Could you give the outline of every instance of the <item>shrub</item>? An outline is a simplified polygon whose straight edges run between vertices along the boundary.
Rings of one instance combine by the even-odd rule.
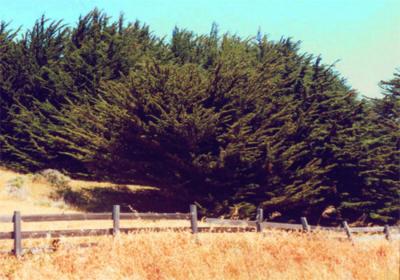
[[[5,185],[5,193],[10,196],[22,199],[24,199],[27,197],[28,193],[28,192],[25,185],[25,180],[21,177],[19,176],[7,181]]]
[[[67,176],[61,173],[60,171],[52,169],[46,169],[37,174],[38,175],[35,180],[39,180],[37,179],[42,178],[44,179],[51,185],[58,188],[63,188],[67,187],[71,179]]]

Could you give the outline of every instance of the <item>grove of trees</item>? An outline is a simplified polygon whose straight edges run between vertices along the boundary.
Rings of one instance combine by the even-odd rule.
[[[313,222],[318,222],[326,209],[334,209],[326,222],[334,223],[344,219],[366,223],[396,223],[399,217],[400,205],[399,163],[400,159],[400,70],[396,70],[391,80],[381,82],[383,97],[378,99],[360,98],[331,65],[325,65],[319,56],[300,52],[299,43],[286,37],[274,42],[259,32],[256,37],[244,39],[234,35],[219,33],[217,25],[213,24],[209,35],[199,35],[184,29],[174,28],[170,41],[153,35],[148,26],[139,22],[126,23],[122,15],[116,22],[98,10],[92,10],[72,27],[41,17],[28,31],[12,30],[4,21],[0,25],[0,163],[8,167],[28,173],[48,168],[59,169],[73,176],[108,180],[119,183],[145,183],[157,186],[183,201],[196,202],[207,214],[222,215],[236,209],[240,216],[251,217],[258,206],[268,213],[279,213],[280,219],[291,220],[306,215]]]

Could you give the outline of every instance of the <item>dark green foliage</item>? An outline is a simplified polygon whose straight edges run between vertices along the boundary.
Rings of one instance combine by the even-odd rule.
[[[305,214],[313,223],[339,221],[342,217],[361,222],[396,222],[399,209],[399,74],[391,81],[381,83],[386,97],[375,100],[358,100],[355,93],[330,66],[321,63],[321,58],[299,53],[299,43],[286,38],[273,42],[259,32],[256,38],[245,40],[228,34],[220,35],[214,23],[209,35],[199,35],[175,27],[169,44],[151,34],[148,27],[139,23],[125,24],[122,16],[114,23],[100,11],[94,10],[79,20],[75,28],[66,27],[60,22],[50,22],[43,17],[20,39],[4,24],[0,25],[0,59],[1,159],[4,164],[22,170],[35,170],[47,168],[63,169],[73,175],[87,176],[119,182],[141,182],[156,185],[183,201],[196,201],[204,209],[217,215],[238,211],[241,216],[252,216],[259,205],[269,214],[279,212],[283,219],[296,219]],[[335,214],[326,220],[324,212],[327,208],[335,210]]]
[[[368,122],[364,122],[364,133],[361,141],[367,152],[366,156],[360,160],[361,174],[364,179],[365,188],[359,196],[353,198],[358,204],[362,203],[364,209],[367,217],[376,221],[391,221],[394,217],[399,218],[400,210],[400,174],[399,170],[400,162],[400,74],[398,69],[393,78],[389,81],[382,81],[380,84],[383,90],[384,98],[372,100],[368,112]],[[354,207],[359,211],[360,207]]]
[[[150,33],[147,26],[143,26],[138,22],[124,26],[122,15],[118,22],[109,23],[107,16],[95,10],[80,19],[75,29],[68,29],[59,22],[50,22],[43,17],[19,40],[12,40],[11,35],[3,35],[14,47],[3,55],[13,56],[0,73],[0,78],[14,83],[2,91],[2,102],[7,102],[2,109],[2,118],[7,119],[2,126],[1,143],[1,160],[13,167],[24,170],[35,170],[47,168],[66,168],[75,172],[86,169],[81,162],[66,154],[53,139],[50,134],[62,127],[68,113],[64,112],[64,107],[72,103],[77,104],[88,101],[96,96],[96,92],[102,81],[118,79],[129,72],[131,68],[138,64],[144,55],[159,56],[163,51],[158,42]],[[3,87],[9,83],[2,83]],[[6,29],[5,24],[2,30]]]

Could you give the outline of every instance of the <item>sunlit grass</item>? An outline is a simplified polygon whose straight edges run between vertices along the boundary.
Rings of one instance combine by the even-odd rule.
[[[28,174],[20,174],[0,167],[0,215],[12,215],[14,211],[20,211],[23,215],[34,214],[70,213],[81,211],[75,207],[66,204],[61,200],[58,201],[51,197],[55,194],[55,188],[44,180],[33,180],[32,176]],[[3,191],[7,182],[18,177],[23,178],[24,182],[24,187],[28,193],[27,197],[22,199],[10,196]],[[118,185],[112,183],[91,181],[71,180],[68,185],[74,191],[78,191],[83,189],[104,188],[104,189],[118,187]],[[131,191],[140,191],[154,189],[154,188],[148,186],[130,185],[123,185]],[[110,212],[112,206],[110,204]]]
[[[119,238],[105,237],[61,238],[54,253],[26,254],[20,259],[5,255],[0,255],[0,279],[395,279],[399,279],[399,241],[373,240],[355,240],[354,244],[344,239],[346,234],[324,232],[308,234],[279,231],[266,231],[262,234],[254,233],[199,234],[197,238],[189,233],[149,233],[126,235],[122,234]],[[25,214],[65,213],[79,211],[69,206],[54,204],[50,197],[54,190],[46,182],[30,181],[29,177],[2,169],[0,173],[0,215],[11,215],[14,210],[18,210]],[[113,221],[74,221],[66,222],[22,223],[22,231],[33,230],[77,229],[88,228],[110,228]],[[10,197],[1,192],[5,182],[21,175],[27,180],[28,198],[23,200]],[[189,227],[189,221],[145,221],[141,220],[129,221],[123,220],[120,227],[182,226]],[[53,248],[53,239],[25,239],[22,248],[46,247]],[[72,181],[71,186],[74,190],[93,187],[113,187],[111,183],[76,181]],[[0,240],[0,251],[12,251],[12,240]],[[12,223],[0,224],[0,231],[12,231]],[[95,243],[98,245],[88,248],[79,248],[74,245],[83,243]],[[131,186],[132,190],[141,187]]]
[[[389,242],[384,240],[371,242],[362,241],[353,243],[332,238],[326,233],[306,234],[271,231],[264,234],[251,233],[201,234],[196,238],[189,233],[152,233],[123,235],[118,238],[107,237],[89,238],[99,244],[89,248],[69,248],[61,246],[53,253],[44,253],[24,256],[19,260],[11,256],[0,258],[0,279],[11,279],[209,279],[399,279],[399,258],[398,241]]]

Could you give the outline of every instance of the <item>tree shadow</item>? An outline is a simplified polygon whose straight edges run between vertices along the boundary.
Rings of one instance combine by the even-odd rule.
[[[128,212],[134,211],[141,212],[189,212],[189,203],[170,194],[156,189],[150,189],[132,190],[126,186],[111,186],[109,187],[91,187],[74,190],[69,187],[57,190],[55,196],[62,199],[68,204],[77,209],[88,212],[110,212],[113,205],[121,205],[121,211]]]

